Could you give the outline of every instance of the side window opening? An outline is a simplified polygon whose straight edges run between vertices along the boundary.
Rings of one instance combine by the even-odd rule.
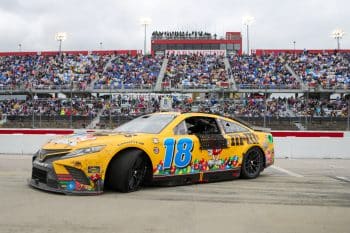
[[[223,120],[220,120],[221,123],[226,134],[227,133],[232,133],[243,132],[247,132],[248,130],[248,129],[236,123]]]
[[[184,135],[188,134],[187,130],[187,126],[185,121],[183,121],[177,125],[174,129],[174,131],[173,129],[175,135]]]
[[[222,134],[218,124],[219,122],[215,119],[217,118],[203,117],[190,117],[185,120],[189,136],[190,135],[196,135],[199,140],[200,145],[200,149],[204,150],[211,149],[221,149],[226,148],[228,147],[228,143],[227,141]]]
[[[203,117],[194,117],[186,119],[186,125],[188,130],[188,134],[203,135],[217,134],[221,134],[221,133],[215,118]]]

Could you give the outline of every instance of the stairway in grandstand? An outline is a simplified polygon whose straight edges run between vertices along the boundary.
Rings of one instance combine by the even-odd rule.
[[[306,129],[303,125],[303,124],[299,122],[296,122],[294,123],[295,125],[298,129],[299,130],[304,131],[302,130],[306,130]]]
[[[0,126],[6,123],[7,121],[7,115],[6,114],[4,115],[0,115]]]
[[[112,66],[112,62],[115,58],[115,55],[112,55],[112,56],[105,65],[103,69],[103,73],[105,73],[107,70],[107,68]],[[98,73],[96,73],[96,77],[90,84],[89,89],[92,90],[93,90],[95,85],[96,81],[100,80],[98,79],[100,78]]]
[[[96,127],[100,122],[100,118],[102,114],[106,108],[106,105],[104,105],[102,109],[98,112],[96,116],[86,128],[91,129],[95,129]]]
[[[168,60],[169,59],[165,58],[164,57],[161,69],[157,78],[156,86],[155,87],[155,91],[161,91],[162,87],[162,83],[165,73],[168,62]]]
[[[286,62],[285,67],[295,79],[299,81],[301,85],[300,85],[302,89],[305,89],[303,90],[307,89],[307,88],[303,81],[294,71],[289,65],[289,63],[288,65]]]
[[[236,84],[232,74],[232,70],[228,59],[226,56],[224,59],[224,61],[226,74],[229,76],[228,79],[232,89],[236,89]]]
[[[96,76],[94,80],[92,80],[92,81],[88,87],[89,90],[93,90],[94,88],[94,84],[95,86],[96,81],[100,80],[98,79],[100,78],[98,73],[96,73]]]

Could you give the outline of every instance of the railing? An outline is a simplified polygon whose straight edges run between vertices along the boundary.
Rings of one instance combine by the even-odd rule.
[[[333,85],[328,84],[324,85],[322,85],[322,88],[325,90],[348,90],[350,89],[349,84],[345,84],[337,83]]]
[[[251,116],[231,115],[242,120],[249,124],[273,129],[274,130],[298,130],[296,123],[302,124],[304,128],[308,130],[326,130],[330,131],[335,130],[349,130],[349,120],[347,116],[342,117],[338,116],[330,117],[319,117],[305,116],[293,117],[285,116],[287,117],[266,116],[266,119],[262,116]],[[32,114],[34,115],[7,115],[7,119],[2,126],[8,128],[86,128],[91,123],[94,118],[93,116],[86,116],[76,115],[72,116],[48,115]],[[95,127],[100,128],[112,129],[136,117],[151,112],[146,108],[136,111],[125,113],[105,113],[100,116],[100,123]]]
[[[92,116],[83,116],[77,115],[71,116],[49,115],[35,114],[30,115],[8,115],[7,118],[6,123],[3,124],[3,127],[10,128],[86,128],[91,122],[95,118]]]
[[[172,89],[179,89],[181,90],[186,89],[184,90],[191,89],[227,89],[231,88],[231,84],[228,82],[219,82],[215,84],[203,84],[191,82],[183,84],[177,84],[173,85],[169,82],[163,82],[162,84],[162,88],[163,90]]]
[[[155,83],[153,84],[122,84],[118,83],[108,84],[103,84],[95,83],[94,88],[94,90],[110,90],[127,89],[135,89],[150,90],[154,89],[155,85]]]
[[[301,87],[300,83],[288,84],[240,84],[236,83],[236,87],[239,89],[267,89],[271,90],[271,89],[275,90],[288,89],[300,89]]]

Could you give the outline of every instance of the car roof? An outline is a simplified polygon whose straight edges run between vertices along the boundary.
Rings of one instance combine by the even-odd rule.
[[[200,116],[215,117],[226,118],[224,117],[219,115],[207,113],[195,112],[188,112],[184,113],[178,112],[158,112],[154,113],[151,114],[159,114],[164,115],[162,114],[167,115],[165,114],[173,115],[177,115],[177,116],[181,115],[186,117],[187,116]]]

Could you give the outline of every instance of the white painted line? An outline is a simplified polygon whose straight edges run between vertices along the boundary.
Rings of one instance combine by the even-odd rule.
[[[342,176],[336,176],[336,178],[343,181],[350,182],[350,179],[347,178]]]
[[[288,170],[278,167],[274,165],[272,165],[271,168],[273,168],[279,171],[287,174],[291,176],[300,178],[304,176],[301,175]]]
[[[17,155],[12,155],[0,154],[0,159],[13,160],[21,160],[30,158],[30,159],[32,158],[34,153],[32,154],[25,154],[21,155],[15,154]]]

